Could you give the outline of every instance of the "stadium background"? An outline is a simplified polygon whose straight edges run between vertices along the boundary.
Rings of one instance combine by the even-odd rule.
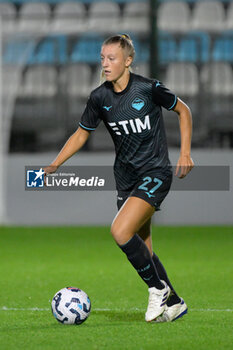
[[[0,1],[0,255],[1,277],[0,302],[0,346],[2,350],[28,349],[133,350],[137,349],[206,350],[230,349],[232,345],[232,260],[233,156],[232,148],[233,72],[233,1],[126,1],[72,1]],[[171,191],[165,201],[161,212],[155,214],[152,232],[155,250],[163,262],[177,290],[188,304],[189,312],[182,320],[166,324],[148,324],[143,320],[147,302],[147,289],[113,241],[109,229],[116,210],[116,192],[34,192],[25,191],[25,165],[49,164],[68,137],[76,128],[90,91],[99,81],[99,50],[102,39],[116,32],[129,32],[134,40],[137,54],[133,71],[160,79],[189,104],[193,112],[194,128],[192,156],[196,165],[230,165],[230,191]],[[87,291],[92,303],[91,317],[82,325],[77,327],[62,326],[52,317],[50,308],[51,300],[56,291],[72,284]],[[84,149],[66,164],[113,165],[114,154],[112,142],[101,124]],[[179,138],[177,115],[164,111],[171,161],[175,166],[179,153]]]
[[[49,164],[70,134],[76,129],[90,91],[99,84],[99,52],[102,41],[111,34],[128,32],[132,37],[137,51],[133,69],[137,73],[160,79],[190,106],[193,114],[194,127],[192,147],[192,155],[196,165],[230,165],[232,181],[233,105],[233,2],[229,0],[220,1],[129,1],[125,0],[111,1],[24,1],[0,1],[1,27],[1,61],[0,86],[1,102],[0,106],[1,118],[0,218],[2,223],[30,225],[57,224],[110,224],[116,212],[115,192],[26,193],[24,189],[24,165]],[[171,192],[163,206],[163,210],[154,216],[154,221],[159,224],[232,224],[233,195],[231,186],[230,191]],[[102,122],[79,154],[74,156],[67,164],[112,165],[114,160],[113,144]],[[164,116],[171,159],[174,166],[178,158],[179,135],[178,120],[174,113],[164,111]]]

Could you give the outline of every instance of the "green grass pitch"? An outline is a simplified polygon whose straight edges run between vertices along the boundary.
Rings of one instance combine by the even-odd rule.
[[[128,262],[125,256],[115,244],[107,227],[74,227],[0,228],[0,260],[1,272],[0,295],[0,350],[23,349],[69,349],[147,350],[145,349],[186,350],[193,349],[214,350],[232,349],[233,340],[232,333],[233,310],[232,285],[233,273],[232,269],[233,227],[157,227],[153,226],[153,241],[154,249],[161,258],[176,289],[185,300],[189,308],[188,314],[176,322],[160,324],[147,324],[144,319],[148,296],[147,288]],[[51,300],[56,291],[67,286],[76,286],[86,291],[92,301],[92,311],[87,321],[79,326],[62,325],[55,320],[50,309]]]

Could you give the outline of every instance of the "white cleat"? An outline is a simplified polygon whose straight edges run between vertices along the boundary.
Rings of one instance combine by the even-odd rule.
[[[183,299],[181,297],[181,302],[177,304],[175,304],[171,306],[170,307],[166,305],[165,308],[163,315],[162,315],[155,320],[155,322],[159,323],[166,322],[170,322],[174,321],[183,316],[188,312],[188,308]]]
[[[150,322],[154,320],[164,312],[166,304],[166,302],[168,298],[170,293],[170,289],[166,282],[162,281],[161,282],[166,286],[161,290],[160,290],[154,287],[152,287],[148,289],[149,293],[149,298],[148,307],[145,316],[145,321]]]

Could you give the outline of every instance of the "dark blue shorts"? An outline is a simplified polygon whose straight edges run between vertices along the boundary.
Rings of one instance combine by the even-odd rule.
[[[118,210],[120,209],[127,199],[129,197],[133,196],[138,197],[144,200],[154,207],[156,211],[160,210],[160,206],[163,200],[164,200],[170,189],[172,181],[172,173],[166,173],[162,174],[152,170],[147,172],[142,176],[140,178],[138,182],[131,189],[122,191],[119,190],[117,194],[117,204]]]

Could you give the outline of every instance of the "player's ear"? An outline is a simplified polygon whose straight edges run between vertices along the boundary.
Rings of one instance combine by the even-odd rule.
[[[126,63],[125,64],[128,69],[129,67],[132,63],[133,60],[131,56],[128,56],[126,59]]]

